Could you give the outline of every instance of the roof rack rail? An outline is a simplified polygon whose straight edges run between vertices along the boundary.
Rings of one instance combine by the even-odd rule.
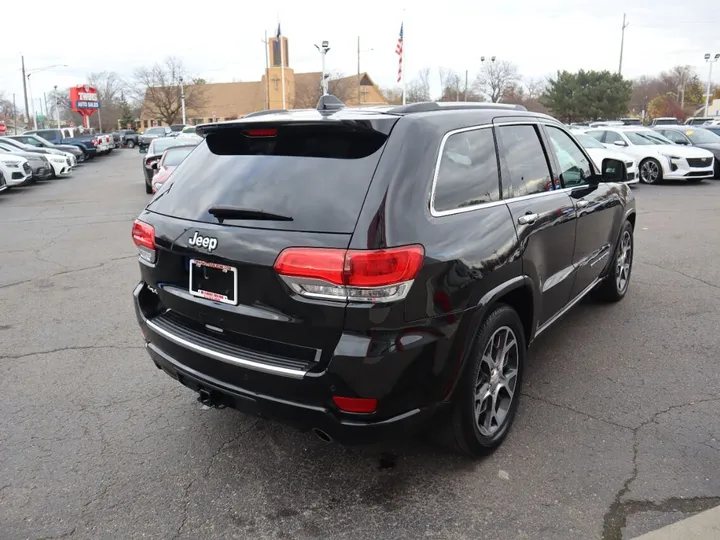
[[[326,94],[321,97],[318,102],[316,108],[319,111],[336,111],[342,109],[347,107],[340,99],[335,96],[330,94]]]
[[[242,117],[244,118],[262,116],[266,115],[282,113],[286,113],[289,111],[286,109],[270,109],[268,110],[255,111],[244,116]]]
[[[403,114],[444,110],[493,109],[500,109],[522,111],[528,111],[523,105],[502,103],[478,102],[420,102],[411,104],[399,106],[389,110],[388,112],[394,114]]]

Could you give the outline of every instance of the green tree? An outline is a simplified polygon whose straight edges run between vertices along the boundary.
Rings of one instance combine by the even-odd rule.
[[[568,122],[618,118],[627,113],[628,107],[632,92],[632,82],[623,79],[621,75],[607,71],[587,71],[581,70],[576,73],[565,71],[559,72],[555,78],[550,78],[545,92],[541,97],[540,102],[558,117]]]
[[[120,112],[120,116],[119,120],[120,128],[124,129],[129,125],[134,126],[135,122],[135,118],[133,116],[128,103],[123,93],[122,92],[119,104]]]

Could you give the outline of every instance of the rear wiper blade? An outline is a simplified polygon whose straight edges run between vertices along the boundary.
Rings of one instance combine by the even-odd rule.
[[[214,216],[221,223],[225,220],[255,220],[278,221],[293,221],[293,217],[266,212],[262,210],[255,210],[232,206],[212,206],[207,211]]]

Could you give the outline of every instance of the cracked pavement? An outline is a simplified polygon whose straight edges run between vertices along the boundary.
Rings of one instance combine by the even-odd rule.
[[[613,307],[585,301],[533,345],[521,407],[514,427],[502,448],[489,458],[474,462],[447,452],[428,436],[368,447],[348,448],[325,444],[308,434],[225,410],[208,409],[196,402],[194,394],[155,368],[145,353],[132,309],[131,291],[139,276],[129,226],[146,201],[138,151],[120,150],[82,166],[70,177],[0,195],[0,537],[4,539],[132,539],[269,538],[404,539],[409,538],[628,539],[720,503],[720,264],[720,184],[640,186],[635,191],[639,203],[635,263],[629,297]]]

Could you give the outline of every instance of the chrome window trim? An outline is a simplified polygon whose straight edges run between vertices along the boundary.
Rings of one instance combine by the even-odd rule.
[[[558,193],[570,192],[578,187],[566,188],[546,192],[507,198],[502,198],[497,201],[482,203],[466,207],[439,211],[435,209],[434,203],[440,164],[443,154],[444,147],[448,138],[454,134],[490,128],[515,125],[545,125],[559,128],[569,134],[570,132],[563,129],[561,123],[550,119],[545,119],[530,117],[518,121],[493,123],[456,129],[448,132],[442,138],[435,164],[435,168],[432,181],[429,202],[429,207],[431,216],[436,218],[441,217],[469,212],[483,208],[490,208],[518,201],[522,201],[547,196]]]

